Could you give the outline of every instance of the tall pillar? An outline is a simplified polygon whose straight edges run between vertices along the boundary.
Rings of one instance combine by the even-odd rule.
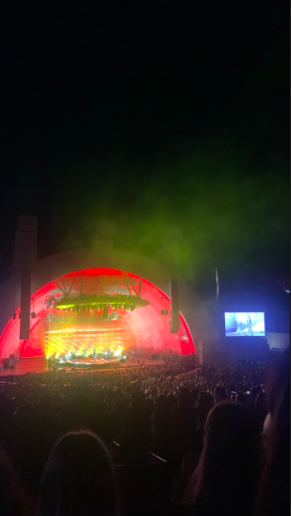
[[[179,276],[178,272],[179,266],[179,250],[180,230],[176,225],[171,228],[170,236],[165,244],[165,260],[167,264],[170,274],[170,287],[171,309],[171,326],[170,331],[173,335],[178,332],[180,324],[180,312],[179,289]]]
[[[179,283],[177,267],[172,267],[171,277],[170,282],[170,286],[171,308],[171,333],[177,333],[179,329],[180,323],[180,313],[179,290]]]
[[[21,340],[28,339],[30,335],[30,324],[31,302],[31,273],[37,258],[37,217],[33,216],[23,215],[19,217],[15,238],[15,273],[20,279],[21,297],[20,318],[20,332],[19,339]]]

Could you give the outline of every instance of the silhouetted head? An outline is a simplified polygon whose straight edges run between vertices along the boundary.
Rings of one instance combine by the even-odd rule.
[[[107,450],[102,442],[95,434],[85,431],[67,433],[57,442],[50,455],[46,464],[41,484],[40,508],[42,516],[75,516],[79,515],[86,516],[96,515],[109,516],[116,515],[116,488],[113,467]]]
[[[272,372],[268,386],[269,414],[268,433],[265,441],[266,455],[266,460],[258,492],[258,496],[256,506],[257,514],[264,516],[286,516],[290,514],[290,346],[282,355],[281,359]]]
[[[178,397],[178,402],[179,408],[186,411],[191,409],[192,407],[192,396],[190,390],[187,388],[185,387],[180,390]]]
[[[269,375],[266,385],[266,389],[268,409],[272,416],[273,416],[275,412],[278,405],[278,401],[288,382],[290,382],[290,345],[283,353],[272,369]]]
[[[208,510],[214,509],[217,514],[237,514],[238,507],[242,515],[246,510],[250,510],[254,501],[259,463],[260,432],[256,417],[252,411],[243,404],[218,403],[211,411],[206,421],[204,437],[204,444],[199,463],[189,487],[190,499]]]
[[[214,404],[219,403],[223,401],[226,401],[227,398],[226,391],[225,387],[221,386],[217,386],[214,390],[213,394]]]

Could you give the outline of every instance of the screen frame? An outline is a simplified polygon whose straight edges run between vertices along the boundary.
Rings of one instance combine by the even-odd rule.
[[[248,339],[246,340],[255,339],[265,339],[266,337],[266,313],[264,309],[255,309],[248,307],[248,309],[238,309],[234,310],[233,306],[232,308],[223,310],[223,320],[224,334],[224,338],[229,339],[234,338],[239,340],[242,339]],[[226,314],[245,314],[247,313],[255,313],[260,314],[262,313],[264,317],[264,334],[262,335],[231,335],[227,334],[226,325]]]

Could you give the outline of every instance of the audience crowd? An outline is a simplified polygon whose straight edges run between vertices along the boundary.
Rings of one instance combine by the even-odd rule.
[[[237,365],[197,367],[191,370],[184,364],[143,365],[111,371],[51,371],[44,373],[5,377],[0,383],[0,514],[4,516],[40,516],[143,515],[153,513],[166,513],[177,516],[184,514],[284,516],[289,513],[289,481],[290,381],[289,368],[290,350],[287,349],[276,364],[268,366],[264,363],[244,362]]]

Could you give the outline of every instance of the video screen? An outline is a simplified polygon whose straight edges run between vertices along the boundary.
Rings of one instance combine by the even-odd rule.
[[[265,316],[264,312],[225,312],[225,333],[226,337],[265,337]]]

